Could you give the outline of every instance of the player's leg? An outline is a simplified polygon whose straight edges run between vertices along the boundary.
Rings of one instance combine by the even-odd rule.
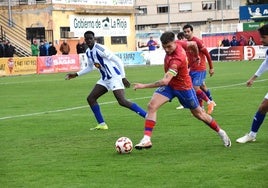
[[[228,136],[225,132],[225,131],[221,129],[216,121],[199,106],[198,100],[196,95],[195,94],[195,90],[193,89],[190,90],[177,92],[179,93],[178,94],[180,101],[185,107],[190,109],[191,112],[194,116],[195,117],[200,120],[207,124],[208,126],[217,132],[222,139],[226,147],[230,147],[231,146],[231,142]]]
[[[211,102],[212,100],[212,104],[213,102],[215,107],[216,105],[215,101],[214,101],[209,88],[206,86],[205,81],[203,81],[202,85],[200,87],[204,92],[210,100]]]
[[[145,118],[146,114],[146,111],[144,110],[139,106],[135,103],[128,101],[125,97],[125,90],[123,89],[116,89],[118,90],[113,90],[113,93],[119,104],[120,105],[124,107],[128,108],[144,118]]]
[[[157,115],[157,111],[160,107],[171,99],[172,98],[166,97],[169,95],[165,95],[162,93],[167,92],[165,93],[169,92],[170,88],[166,87],[165,88],[167,89],[161,90],[156,90],[156,91],[153,95],[148,105],[147,114],[145,121],[144,128],[144,135],[140,142],[141,143],[136,144],[135,147],[136,149],[140,150],[145,148],[147,149],[152,147],[152,145],[151,138],[154,127],[156,124]],[[161,87],[162,89],[164,88],[162,87]]]
[[[205,93],[201,88],[202,85],[205,79],[206,75],[206,71],[192,71],[191,70],[190,75],[192,79],[193,86],[196,92],[197,97],[199,101],[200,106],[204,109],[202,101],[205,101],[207,104],[207,113],[211,115],[214,109],[214,103],[209,99]]]
[[[231,147],[231,141],[228,136],[226,132],[222,129],[220,127],[216,121],[216,120],[211,117],[210,115],[203,111],[201,107],[199,105],[197,108],[193,109],[191,109],[192,114],[198,119],[202,121],[207,124],[210,128],[217,132],[218,134],[221,138],[223,142],[225,147]]]
[[[108,129],[108,127],[105,122],[101,112],[100,107],[97,101],[97,99],[103,95],[108,92],[108,89],[102,85],[98,84],[96,84],[89,95],[88,94],[87,101],[88,103],[91,108],[98,123],[98,125],[90,130],[103,130]]]
[[[264,99],[260,105],[257,112],[256,113],[254,117],[251,125],[251,129],[249,133],[242,137],[237,139],[236,142],[239,143],[244,143],[257,141],[256,140],[257,133],[265,118],[266,114],[268,111],[268,95],[267,93]]]

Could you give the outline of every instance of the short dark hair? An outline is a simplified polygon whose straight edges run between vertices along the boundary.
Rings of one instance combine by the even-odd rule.
[[[91,36],[92,34],[94,38],[95,36],[95,35],[93,31],[87,31],[84,33],[84,37],[87,35],[91,34]]]
[[[177,39],[181,40],[185,38],[184,36],[184,32],[179,32],[177,35]]]
[[[185,24],[187,25],[184,25],[183,30],[186,29],[190,28],[191,31],[193,31],[193,26],[189,24]]]
[[[174,41],[175,39],[175,34],[173,32],[167,31],[168,32],[165,32],[161,35],[160,39],[162,44],[164,44],[164,45],[169,43],[170,42]]]
[[[264,24],[266,25],[261,26],[258,30],[261,36],[262,35],[268,35],[268,24]]]

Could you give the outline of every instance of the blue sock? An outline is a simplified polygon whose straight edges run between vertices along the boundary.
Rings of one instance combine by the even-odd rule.
[[[104,123],[104,120],[100,110],[100,108],[98,104],[95,105],[91,107],[91,108],[94,114],[96,119],[99,124],[102,123]]]
[[[251,130],[252,131],[256,133],[258,132],[258,130],[263,122],[264,118],[265,118],[266,114],[262,114],[258,111],[255,115],[252,123]]]
[[[135,103],[133,103],[131,107],[130,108],[130,109],[138,114],[144,118],[145,118],[145,117],[147,113],[146,111],[145,111]]]
[[[206,91],[204,91],[208,98],[212,101],[213,100],[209,89]]]

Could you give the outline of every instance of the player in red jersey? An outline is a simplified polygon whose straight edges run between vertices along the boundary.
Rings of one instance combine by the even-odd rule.
[[[203,111],[198,102],[197,97],[193,88],[191,78],[188,71],[188,66],[186,53],[182,46],[175,40],[175,34],[171,32],[164,32],[160,38],[162,46],[166,53],[164,61],[164,69],[165,73],[163,78],[153,83],[144,84],[142,83],[134,83],[134,89],[154,88],[158,87],[152,97],[148,105],[148,110],[145,122],[144,136],[142,140],[135,147],[136,149],[151,148],[152,146],[151,137],[153,129],[156,124],[157,114],[157,110],[164,104],[170,101],[174,98],[177,97],[181,103],[185,108],[189,108],[194,117],[202,121],[215,131],[216,131],[221,138],[223,142],[225,147],[231,147],[231,142],[228,136],[224,130],[222,130],[218,124],[210,115]]]
[[[194,89],[195,89],[200,105],[202,106],[202,102],[203,100],[207,102],[208,106],[208,114],[212,114],[213,110],[214,110],[214,106],[216,106],[215,102],[213,101],[209,90],[206,86],[205,84],[206,72],[206,63],[208,60],[209,68],[209,73],[211,77],[214,73],[214,71],[212,61],[209,53],[202,40],[194,36],[193,35],[193,27],[188,24],[183,27],[184,37],[189,41],[195,41],[199,49],[199,53],[200,61],[201,62],[197,63],[191,59],[192,56],[190,51],[188,55],[189,61],[190,75],[192,79]]]

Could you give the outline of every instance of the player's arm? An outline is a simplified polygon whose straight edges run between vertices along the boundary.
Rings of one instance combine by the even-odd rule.
[[[199,63],[200,62],[199,51],[198,47],[195,41],[187,41],[187,50],[191,51],[194,56],[195,60],[195,62]]]
[[[198,57],[199,53],[198,47],[195,41],[186,41],[187,43],[187,49],[191,50],[196,57]]]
[[[65,80],[69,80],[77,77],[88,73],[92,71],[93,69],[93,64],[89,62],[87,67],[75,73],[67,73],[65,76]]]
[[[203,47],[200,51],[205,55],[209,65],[210,70],[211,69],[213,69],[213,65],[211,57],[206,47]]]
[[[265,72],[268,70],[268,58],[266,58],[259,67],[255,74],[248,80],[246,84],[247,84],[248,88],[249,87],[254,84],[252,83]]]
[[[206,47],[204,47],[200,50],[206,57],[207,61],[209,65],[209,73],[211,77],[214,73],[214,70],[212,60],[210,55]]]
[[[194,57],[190,59],[193,59],[194,62],[199,63],[200,63],[199,51],[197,43],[194,41],[179,40],[175,41],[180,44],[183,48],[186,51],[192,53],[190,54],[194,56]]]
[[[136,89],[153,88],[164,86],[168,85],[172,78],[177,75],[176,69],[174,69],[170,68],[165,74],[163,78],[162,79],[152,83],[142,84],[144,83],[134,83],[134,87],[133,87],[136,91]]]

